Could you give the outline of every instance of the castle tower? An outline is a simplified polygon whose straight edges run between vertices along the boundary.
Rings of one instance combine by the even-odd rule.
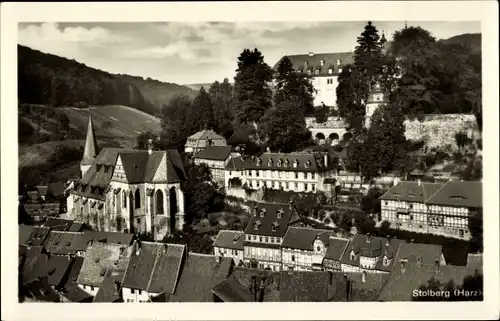
[[[85,144],[83,157],[80,165],[82,177],[83,177],[93,163],[96,157],[98,152],[98,148],[94,130],[93,125],[91,113],[91,109],[89,106],[89,119]]]
[[[380,42],[382,49],[382,53],[385,55],[387,52],[387,47],[388,45],[387,40],[385,36],[385,30],[383,30],[382,35],[380,41]]]
[[[371,118],[378,107],[384,104],[386,101],[387,96],[382,89],[379,83],[376,83],[374,87],[370,89],[369,95],[365,105],[365,129],[370,127]]]

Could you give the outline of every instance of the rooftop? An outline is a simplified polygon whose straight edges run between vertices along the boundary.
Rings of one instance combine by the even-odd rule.
[[[341,53],[314,53],[290,55],[287,56],[292,63],[294,70],[301,72],[306,72],[309,70],[313,76],[331,76],[340,74],[339,69],[342,69],[345,65],[353,63],[353,52],[343,52]],[[283,57],[276,64],[273,68],[276,71]],[[329,69],[333,69],[330,74]]]
[[[320,239],[327,248],[330,240],[330,236],[333,236],[333,231],[300,227],[289,227],[283,239],[281,246],[283,248],[287,248],[305,250],[313,251],[314,250],[313,246],[316,239]]]
[[[245,234],[283,237],[287,230],[289,224],[296,220],[296,211],[291,204],[258,203],[255,208],[252,209],[252,215],[245,229]]]
[[[231,146],[207,146],[207,147],[198,152],[194,155],[195,158],[200,159],[212,160],[221,161],[225,161],[230,156],[232,148]]]
[[[231,249],[239,250],[243,251],[243,245],[245,238],[244,231],[220,230],[213,244],[214,247],[224,248]]]

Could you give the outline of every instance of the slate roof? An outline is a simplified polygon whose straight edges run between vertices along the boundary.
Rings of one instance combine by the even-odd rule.
[[[248,167],[251,160],[247,158],[245,161],[244,158],[240,156],[241,157],[231,157],[225,167],[226,170],[233,170],[235,171],[244,170]]]
[[[226,257],[222,257],[219,264],[214,255],[207,255],[195,253],[188,253],[175,293],[169,297],[169,301],[174,302],[213,302],[215,296],[211,291],[214,287],[220,284],[229,277],[234,264],[232,258]]]
[[[42,254],[43,250],[43,246],[32,246],[25,251],[24,259],[24,263],[22,266],[22,274],[21,272],[23,282],[27,282],[36,278],[36,271],[35,267],[39,258]]]
[[[114,232],[98,231],[94,231],[88,230],[83,232],[83,234],[78,243],[78,247],[80,250],[84,250],[89,242],[90,241],[112,244],[123,245],[131,245],[136,235],[129,233]]]
[[[329,296],[330,274],[327,272],[297,271],[290,273],[287,271],[282,271],[281,273],[280,298],[280,302],[322,302],[329,301]]]
[[[200,151],[195,154],[194,157],[198,159],[214,160],[219,161],[224,161],[230,156],[232,148],[231,146],[207,146],[207,147]]]
[[[252,162],[246,162],[246,169],[267,170],[279,170],[305,172],[321,172],[327,170],[334,169],[337,167],[337,163],[333,156],[328,153],[320,152],[304,152],[282,153],[274,153],[266,152],[258,157]],[[327,163],[325,167],[324,160],[325,156],[327,156]],[[296,167],[294,167],[294,162],[298,162]]]
[[[412,181],[401,181],[389,189],[385,194],[380,197],[381,200],[395,200],[399,201],[420,202],[424,202],[438,189],[442,187],[442,184],[436,183],[428,183],[424,182],[420,183]]]
[[[81,232],[84,228],[85,224],[82,222],[77,222],[73,221],[71,225],[68,229],[68,232]]]
[[[54,216],[59,214],[60,210],[60,204],[58,203],[39,203],[35,204],[24,204],[23,207],[26,213],[31,216]]]
[[[413,262],[417,262],[419,259],[422,264],[434,264],[436,260],[440,261],[442,254],[442,246],[440,245],[429,244],[415,243],[404,243],[400,245],[398,255],[402,259],[407,259]]]
[[[387,240],[388,239],[374,236],[370,236],[370,243],[367,242],[368,235],[356,234],[349,244],[341,259],[341,263],[355,266],[359,266],[360,256],[369,257],[373,258],[378,256],[378,260],[375,267],[376,270],[387,271],[387,272],[391,270],[400,245],[406,241],[393,238],[389,239],[389,245],[387,245]],[[386,267],[383,263],[383,256],[387,256],[390,261]],[[352,249],[357,254],[355,260],[351,260],[350,254]]]
[[[149,283],[155,264],[157,255],[162,248],[155,243],[147,242],[141,242],[139,243],[136,241],[133,246],[131,255],[123,280],[122,287],[143,290],[147,290]]]
[[[318,237],[327,247],[329,243],[329,237],[333,235],[333,231],[300,227],[289,227],[283,239],[281,246],[283,248],[287,248],[304,250],[313,251],[314,242]]]
[[[209,140],[207,139],[216,140],[225,140],[225,138],[214,131],[210,129],[204,129],[188,137],[188,142],[191,140]]]
[[[158,293],[173,294],[177,284],[181,270],[181,264],[186,252],[186,245],[170,244],[160,244],[157,245],[161,248],[157,253],[156,261],[148,285],[147,291],[153,293]]]
[[[341,238],[333,237],[334,238],[330,238],[328,248],[326,253],[324,259],[327,259],[336,261],[340,261],[343,255],[346,250],[350,240]]]
[[[248,290],[235,278],[231,276],[230,277],[212,289],[213,293],[224,302],[253,302],[253,299]]]
[[[255,214],[255,208],[252,209],[252,215],[245,229],[245,234],[250,234],[268,236],[283,237],[285,234],[289,224],[294,220],[296,210],[294,208],[290,210],[291,204],[286,204],[258,203]],[[272,227],[274,223],[277,223],[275,232],[273,232]],[[281,218],[278,218],[278,211],[282,211]],[[261,218],[261,212],[265,209],[265,214]],[[254,229],[257,224],[258,228]]]
[[[66,187],[64,183],[62,182],[51,182],[53,183],[49,183],[48,187],[51,195],[55,196],[53,197],[58,197],[63,196],[66,189]]]
[[[34,273],[37,278],[46,277],[48,281],[49,285],[57,287],[62,286],[65,277],[68,273],[71,262],[71,258],[64,256],[44,254],[42,253],[39,257],[36,264]]]
[[[467,259],[467,265],[465,265],[469,268],[474,269],[481,271],[482,271],[483,267],[483,255],[481,254],[477,254],[469,253]]]
[[[85,257],[77,282],[79,284],[99,287],[103,281],[107,270],[112,269],[117,265],[119,260],[122,255],[126,255],[130,252],[126,250],[127,246],[125,246],[95,242],[87,248]]]
[[[71,302],[80,302],[89,301],[92,296],[85,291],[79,288],[76,282],[78,277],[80,273],[84,258],[82,257],[75,256],[72,261],[69,270],[67,278],[62,290],[62,294]]]
[[[34,230],[34,227],[30,225],[19,224],[18,229],[19,233],[18,235],[19,245],[26,245],[27,243],[30,239],[31,235]]]
[[[224,248],[231,249],[239,250],[243,251],[243,245],[245,238],[244,232],[240,231],[224,230],[220,230],[213,244],[214,247]]]
[[[313,55],[307,54],[288,55],[288,57],[292,63],[293,69],[299,72],[306,72],[311,69],[313,76],[319,76],[315,74],[315,70],[319,70],[319,75],[326,76],[339,75],[338,69],[343,67],[347,64],[352,64],[354,54],[351,52],[344,52],[340,53],[313,53]],[[283,57],[276,64],[273,68],[276,71]],[[329,68],[333,69],[331,74],[327,73]],[[337,60],[340,60],[340,65],[337,65]],[[304,62],[307,62],[307,70],[306,68]],[[323,59],[323,66],[321,66],[321,62]]]
[[[374,273],[352,272],[346,272],[334,271],[336,272],[331,272],[332,284],[334,284],[334,289],[333,289],[330,301],[341,302],[349,301],[352,302],[357,302],[376,301],[384,285],[387,281],[389,277],[389,273]]]
[[[21,292],[26,294],[27,296],[36,300],[36,301],[51,302],[59,302],[60,300],[58,293],[52,289],[48,282],[47,278],[39,278],[28,281],[28,282],[23,284],[22,289],[21,287]]]
[[[483,204],[482,199],[482,182],[462,181],[448,181],[435,193],[427,200],[427,204],[431,204],[440,205],[461,207],[482,208]]]
[[[73,220],[70,220],[58,218],[49,217],[44,223],[42,226],[46,227],[50,227],[52,230],[67,231],[69,230],[73,223]]]
[[[33,229],[31,234],[28,240],[26,245],[37,246],[41,246],[45,241],[50,232],[50,228],[46,227],[37,226],[33,226]]]
[[[53,231],[51,231],[43,245],[46,250],[51,254],[66,255],[74,255],[80,250],[79,244],[83,233],[79,232]]]

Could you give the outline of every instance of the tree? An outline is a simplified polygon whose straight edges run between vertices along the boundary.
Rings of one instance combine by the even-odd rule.
[[[212,101],[214,117],[215,127],[216,131],[221,133],[224,137],[228,138],[232,135],[234,131],[233,124],[234,119],[233,100],[233,87],[229,82],[227,78],[225,78],[222,84],[217,81],[212,84],[209,90],[209,93]]]
[[[317,123],[325,123],[328,119],[328,115],[330,111],[329,107],[324,104],[320,107],[316,108],[315,113],[315,118]]]
[[[280,150],[283,152],[288,153],[299,150],[302,148],[312,145],[311,133],[306,127],[304,116],[301,110],[297,107],[297,103],[294,101],[284,101],[268,111],[262,120],[262,132],[267,146],[272,150]]]
[[[379,197],[383,195],[383,193],[381,189],[377,187],[374,187],[369,189],[367,195],[362,198],[361,207],[362,210],[369,214],[376,213],[380,213],[381,209],[381,206]]]
[[[193,100],[191,109],[192,109],[193,116],[196,115],[193,119],[192,123],[194,131],[198,131],[206,127],[210,128],[214,128],[216,124],[215,121],[213,108],[211,99],[209,94],[205,90],[202,86],[197,96]]]
[[[143,132],[136,137],[136,140],[135,149],[147,150],[149,147],[149,139],[153,139],[153,142],[157,142],[159,136],[150,130],[146,132]],[[158,144],[153,144],[153,149],[158,149]]]
[[[341,73],[338,77],[338,85],[336,89],[337,105],[338,113],[345,121],[350,132],[357,136],[363,130],[363,126],[365,113],[365,108],[364,101],[366,101],[368,92],[368,88],[362,73],[357,69],[355,65],[349,64],[343,67]]]
[[[161,128],[160,141],[165,148],[183,150],[187,137],[195,132],[195,128],[192,123],[194,116],[192,113],[191,105],[191,101],[189,97],[185,95],[177,95],[172,98],[167,105],[164,105],[161,110]]]
[[[466,133],[462,132],[457,132],[454,137],[458,148],[459,148],[460,153],[463,153],[464,148],[471,143],[472,143],[472,139],[469,138]]]
[[[310,115],[314,113],[313,97],[314,89],[311,80],[311,76],[306,74],[297,72],[293,69],[293,65],[289,58],[285,56],[279,63],[275,76],[275,83],[274,104],[275,106],[285,101],[295,101],[298,109],[299,108],[303,111],[304,115]]]
[[[236,115],[241,123],[257,123],[264,114],[272,105],[272,93],[269,84],[272,79],[272,70],[264,61],[264,56],[256,47],[254,50],[244,49],[238,58],[238,67],[236,71],[234,92],[235,98]]]
[[[391,223],[389,221],[385,220],[381,223],[379,230],[382,235],[388,235],[390,228]]]
[[[472,250],[475,252],[483,252],[483,219],[482,210],[478,210],[472,214],[469,218],[468,225],[469,230],[471,234],[471,240]]]
[[[371,21],[368,22],[360,36],[357,39],[357,45],[354,52],[354,63],[356,67],[361,73],[365,81],[368,86],[373,86],[377,81],[382,72],[382,66],[383,58],[382,49],[379,36],[378,31]]]

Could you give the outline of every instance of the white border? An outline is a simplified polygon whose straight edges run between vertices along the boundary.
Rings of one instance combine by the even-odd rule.
[[[221,320],[264,320],[390,319],[499,319],[499,274],[498,131],[498,4],[494,1],[452,1],[440,2],[426,1],[398,2],[394,1],[336,2],[277,2],[131,3],[1,3],[1,140],[3,152],[1,161],[2,185],[1,245],[2,263],[2,319],[11,320],[51,319],[56,320],[102,319]],[[484,280],[485,302],[437,303],[320,303],[232,304],[118,304],[17,304],[17,270],[17,247],[13,246],[17,241],[17,154],[17,96],[16,66],[17,22],[26,22],[139,21],[237,21],[243,21],[404,21],[481,21],[483,52],[483,80],[484,132],[483,136],[484,178],[483,184],[485,225]]]

